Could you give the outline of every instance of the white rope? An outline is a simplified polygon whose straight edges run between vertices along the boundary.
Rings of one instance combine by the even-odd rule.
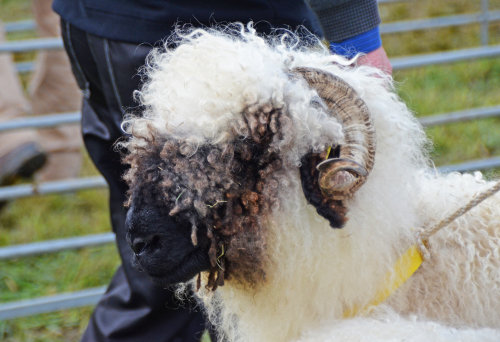
[[[463,215],[486,199],[490,197],[500,190],[500,180],[489,189],[480,193],[481,194],[477,195],[465,205],[461,207],[452,214],[447,217],[431,227],[431,228],[423,230],[418,233],[417,239],[417,243],[420,251],[426,260],[430,257],[428,241],[430,237],[441,229],[446,226],[452,222],[456,219]]]

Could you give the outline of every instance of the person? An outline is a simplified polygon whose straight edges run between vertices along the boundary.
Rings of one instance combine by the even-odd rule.
[[[242,2],[219,0],[204,2],[188,0],[176,1],[142,0],[95,0],[79,1],[55,0],[53,9],[61,15],[62,35],[75,77],[83,93],[82,122],[82,132],[85,145],[93,161],[108,183],[110,192],[109,200],[112,226],[115,233],[122,264],[115,273],[107,290],[95,308],[81,341],[198,341],[205,327],[205,321],[201,313],[193,310],[190,304],[182,304],[177,301],[171,289],[162,289],[152,284],[146,275],[136,270],[132,264],[132,251],[127,244],[124,225],[126,212],[124,205],[127,187],[122,178],[125,168],[120,162],[120,154],[114,147],[114,143],[124,135],[120,127],[124,113],[139,113],[141,108],[134,100],[133,91],[140,88],[141,80],[138,71],[151,49],[171,33],[176,24],[190,23],[195,26],[209,26],[215,23],[236,21],[246,23],[253,20],[257,32],[268,33],[274,28],[289,28],[293,30],[302,25],[318,36],[323,35],[321,26],[315,14],[304,0],[249,0]],[[332,42],[332,50],[338,46],[352,50],[373,39],[377,40],[370,48],[363,62],[384,66],[390,65],[381,45],[377,29],[380,21],[378,14],[376,0],[311,1],[311,6],[317,10],[320,18],[333,14],[342,19],[343,27],[333,25],[332,29],[338,34]]]
[[[324,32],[324,38],[330,43],[330,50],[334,53],[350,58],[355,57],[358,53],[362,55],[357,61],[358,64],[370,65],[380,69],[388,74],[392,74],[392,67],[382,44],[379,27],[380,22],[380,18],[376,1],[356,0],[308,0],[311,7],[316,14],[320,22]]]
[[[81,146],[82,142],[79,136],[79,128],[75,125],[44,129],[39,131],[31,130],[22,130],[12,131],[0,134],[0,185],[9,185],[18,177],[30,177],[37,171],[37,181],[44,181],[76,177],[79,173],[82,160]],[[30,101],[25,96],[11,54],[0,54],[0,89],[0,121],[6,121],[22,117],[28,114],[39,115],[79,110],[81,101],[80,91],[72,76],[69,61],[64,51],[40,51],[37,55],[34,72],[30,84]],[[51,10],[52,0],[38,0],[31,3],[39,36],[44,37],[56,37],[60,35],[59,16]],[[5,30],[0,22],[0,42],[5,40]]]

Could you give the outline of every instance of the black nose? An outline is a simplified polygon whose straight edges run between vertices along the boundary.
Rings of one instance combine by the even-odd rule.
[[[152,234],[144,237],[136,237],[132,238],[131,243],[131,247],[135,254],[138,255],[147,250],[152,252],[153,251],[160,248],[160,236],[156,234]]]

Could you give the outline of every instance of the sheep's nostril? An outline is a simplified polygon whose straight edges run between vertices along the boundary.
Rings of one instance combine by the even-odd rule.
[[[153,249],[157,248],[159,245],[159,236],[154,234],[146,237],[138,237],[134,238],[131,244],[132,249],[136,255],[141,254],[144,250],[148,248]]]
[[[135,254],[140,254],[141,251],[145,248],[146,244],[142,238],[135,238],[132,243],[131,246],[131,247]]]

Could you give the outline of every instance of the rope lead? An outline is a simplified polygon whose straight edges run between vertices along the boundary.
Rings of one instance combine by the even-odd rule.
[[[492,187],[476,196],[465,205],[461,207],[452,214],[446,218],[442,220],[427,230],[423,230],[418,233],[417,243],[421,253],[424,257],[424,259],[428,259],[430,257],[429,246],[429,238],[438,231],[469,211],[470,210],[478,205],[483,201],[496,193],[500,190],[500,180],[498,180]]]

